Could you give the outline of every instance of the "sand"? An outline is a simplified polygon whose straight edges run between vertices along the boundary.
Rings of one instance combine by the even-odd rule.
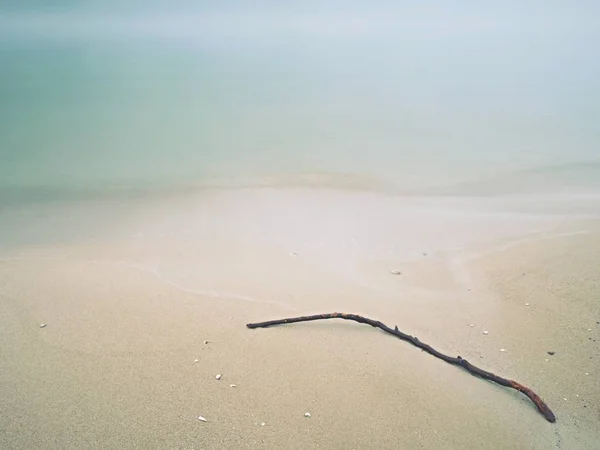
[[[596,197],[566,198],[559,203],[548,198],[402,197],[366,192],[276,187],[220,190],[155,199],[71,201],[1,211],[0,220],[6,231],[0,246],[0,449],[86,448],[233,449],[379,448],[428,449],[594,449],[600,441],[600,304],[597,299],[600,291],[600,225]],[[317,322],[249,331],[245,323],[282,317],[333,311],[351,312],[372,317],[414,335],[443,352],[464,357],[483,368],[528,385],[541,395],[559,418],[556,424],[547,423],[528,399],[516,392],[485,382],[370,327],[342,321]]]

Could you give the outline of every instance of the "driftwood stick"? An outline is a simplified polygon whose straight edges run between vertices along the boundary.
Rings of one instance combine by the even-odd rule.
[[[250,329],[271,327],[270,326],[327,319],[338,319],[351,320],[360,323],[367,324],[380,329],[400,339],[408,342],[428,353],[450,364],[460,366],[473,375],[480,377],[506,387],[512,388],[524,394],[531,399],[543,416],[550,422],[554,423],[556,419],[555,415],[536,393],[529,388],[515,381],[500,377],[490,372],[485,371],[473,365],[459,356],[455,357],[451,357],[441,353],[433,348],[429,345],[422,342],[417,338],[406,334],[400,331],[397,326],[393,329],[380,322],[358,315],[334,312],[336,313],[331,313],[274,320],[263,322],[246,324]]]

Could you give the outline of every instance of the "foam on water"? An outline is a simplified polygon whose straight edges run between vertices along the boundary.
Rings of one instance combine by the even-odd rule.
[[[562,206],[554,202],[550,210],[527,211],[516,197],[419,197],[327,189],[279,188],[210,189],[193,194],[144,198],[142,202],[122,199],[30,205],[24,221],[18,221],[19,209],[14,207],[0,214],[4,231],[0,245],[6,262],[19,258],[77,258],[83,262],[110,264],[145,272],[181,291],[210,298],[269,303],[288,309],[299,306],[290,295],[302,292],[302,298],[316,298],[332,286],[354,286],[391,300],[406,297],[421,299],[451,297],[458,291],[464,291],[473,281],[465,265],[471,260],[524,243],[561,238],[588,231],[586,226],[600,218],[598,198],[583,198],[584,206],[577,212],[577,198],[562,197]],[[426,279],[410,281],[411,266],[442,273],[437,278],[448,280],[443,286],[425,286]],[[389,270],[407,270],[401,290]],[[593,204],[597,208],[595,216],[589,213]],[[528,195],[525,205],[534,200]]]

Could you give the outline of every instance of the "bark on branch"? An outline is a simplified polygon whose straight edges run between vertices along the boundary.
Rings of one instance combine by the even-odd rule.
[[[453,357],[441,353],[433,348],[429,345],[422,342],[417,338],[404,333],[399,330],[397,326],[392,329],[381,322],[364,317],[359,315],[335,312],[331,313],[280,319],[257,323],[250,323],[246,326],[251,329],[268,327],[278,325],[328,319],[341,319],[354,321],[360,323],[367,324],[395,336],[400,339],[408,342],[428,353],[450,364],[456,365],[461,367],[473,375],[480,377],[506,387],[512,388],[522,393],[532,400],[542,415],[550,422],[554,423],[556,419],[555,415],[550,409],[534,391],[518,382],[500,377],[490,372],[480,369],[459,356]]]

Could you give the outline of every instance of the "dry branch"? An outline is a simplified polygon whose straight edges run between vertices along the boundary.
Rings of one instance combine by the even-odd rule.
[[[543,416],[550,422],[554,423],[556,419],[555,415],[536,393],[529,388],[515,381],[500,377],[490,372],[485,371],[475,366],[459,356],[455,357],[451,357],[441,353],[433,348],[429,345],[422,342],[417,338],[406,334],[400,331],[397,326],[393,329],[380,322],[356,314],[337,313],[331,313],[280,319],[257,323],[250,323],[246,326],[251,329],[258,328],[263,328],[278,325],[327,319],[337,319],[351,320],[360,323],[367,324],[380,329],[400,339],[408,342],[428,353],[450,364],[460,366],[473,375],[480,377],[506,387],[512,388],[524,394],[531,399]]]

